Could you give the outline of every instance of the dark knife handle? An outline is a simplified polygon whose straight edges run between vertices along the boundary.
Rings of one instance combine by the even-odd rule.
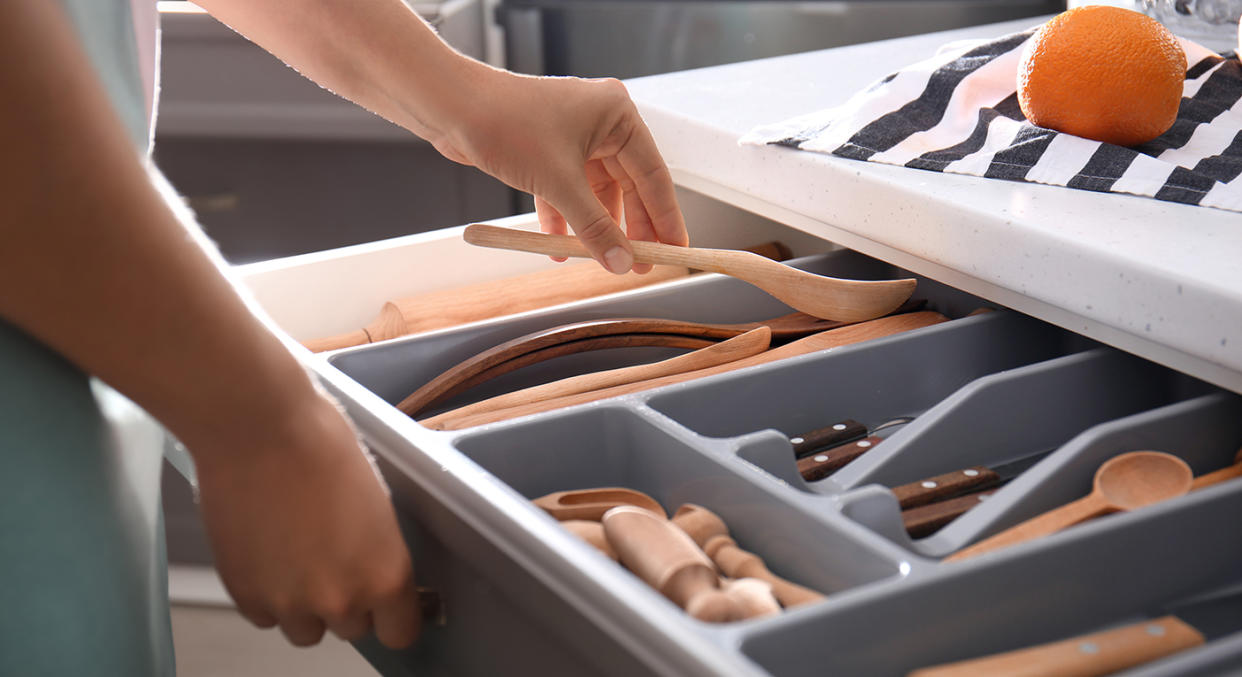
[[[909,535],[915,539],[929,536],[980,503],[989,496],[995,493],[996,489],[992,489],[972,493],[923,506],[902,511],[903,523]]]
[[[883,438],[873,436],[827,449],[802,458],[797,461],[797,468],[805,481],[817,481],[833,473],[882,442]]]
[[[951,472],[899,486],[892,489],[902,509],[904,510],[924,505],[969,492],[998,484],[1002,479],[994,472],[982,465]]]
[[[796,458],[801,458],[817,450],[829,447],[834,447],[858,440],[867,436],[868,431],[866,426],[851,419],[846,419],[835,424],[790,437]]]

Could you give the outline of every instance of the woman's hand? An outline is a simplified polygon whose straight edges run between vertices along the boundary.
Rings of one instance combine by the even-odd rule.
[[[619,226],[623,213],[629,239],[688,245],[687,233],[668,170],[625,87],[618,81],[522,76],[470,62],[463,84],[472,99],[468,109],[452,117],[455,121],[432,141],[446,157],[481,169],[513,187],[532,194],[543,231],[564,234],[569,226],[601,265],[618,274],[632,269],[632,251]],[[650,265],[639,265],[636,272],[650,271]]]
[[[345,419],[328,399],[313,393],[281,420],[237,432],[232,441],[212,440],[222,448],[199,449],[196,458],[202,511],[219,573],[242,614],[260,627],[279,626],[292,644],[305,646],[317,643],[327,628],[344,640],[357,640],[373,629],[379,640],[393,649],[409,646],[419,635],[420,619],[410,559],[386,492]]]

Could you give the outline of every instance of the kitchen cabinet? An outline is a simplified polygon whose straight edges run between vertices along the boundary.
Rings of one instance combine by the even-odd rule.
[[[640,79],[627,83],[678,181],[695,244],[732,247],[773,239],[788,240],[801,267],[848,277],[918,276],[920,294],[950,321],[896,336],[567,409],[450,432],[429,430],[399,412],[392,404],[437,372],[491,345],[566,321],[646,314],[717,323],[780,315],[780,304],[736,280],[701,275],[632,292],[321,355],[301,355],[356,419],[390,483],[423,582],[444,594],[448,619],[407,652],[388,652],[364,641],[358,647],[385,674],[899,675],[923,666],[1033,645],[1141,620],[1179,600],[1242,584],[1242,547],[1233,518],[1242,507],[1242,485],[1228,482],[965,562],[943,562],[946,554],[1088,492],[1097,466],[1119,453],[1141,448],[1172,452],[1199,475],[1229,465],[1242,441],[1242,269],[1239,215],[1136,198],[874,165],[776,148],[739,147],[736,140],[753,126],[838,103],[868,83],[954,39],[995,36],[1028,26],[1021,21]],[[681,502],[700,503],[724,517],[739,544],[763,556],[775,572],[827,593],[825,600],[774,617],[722,625],[701,624],[560,527],[527,500],[552,491],[609,484],[647,491],[672,510]],[[365,326],[386,299],[552,266],[541,257],[470,248],[456,228],[240,267],[240,279],[281,326],[301,340]],[[906,535],[891,487],[974,463],[997,464],[1032,452],[1047,454],[978,507],[926,539]],[[824,480],[807,482],[796,473],[789,436],[825,418],[877,421],[900,413],[916,417],[878,447]],[[1241,625],[1232,633],[1131,674],[1217,674],[1242,665]],[[586,371],[650,359],[650,355],[600,353],[573,366]],[[562,374],[549,364],[497,387],[517,387]],[[499,220],[499,226],[534,228],[528,215]]]

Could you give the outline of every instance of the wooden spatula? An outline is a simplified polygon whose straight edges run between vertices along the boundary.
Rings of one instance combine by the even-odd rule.
[[[683,266],[732,276],[757,286],[795,309],[822,318],[847,321],[872,319],[892,312],[910,297],[916,285],[915,279],[879,281],[847,280],[822,276],[795,269],[748,252],[683,247],[633,240],[634,262]],[[591,257],[578,239],[570,236],[552,235],[474,224],[465,229],[464,238],[468,243],[480,246],[530,252],[561,257]]]

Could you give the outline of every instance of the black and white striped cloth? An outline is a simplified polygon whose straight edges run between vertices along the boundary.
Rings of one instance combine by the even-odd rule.
[[[1032,126],[1024,117],[1017,102],[1016,73],[1023,46],[1036,29],[991,40],[953,43],[942,48],[935,56],[883,78],[842,105],[752,130],[740,142],[757,145],[776,144],[849,158],[928,170],[1066,186],[1085,190],[1133,194],[1242,212],[1242,65],[1236,57],[1226,58],[1190,41],[1181,40],[1189,66],[1176,124],[1159,138],[1131,149]]]

